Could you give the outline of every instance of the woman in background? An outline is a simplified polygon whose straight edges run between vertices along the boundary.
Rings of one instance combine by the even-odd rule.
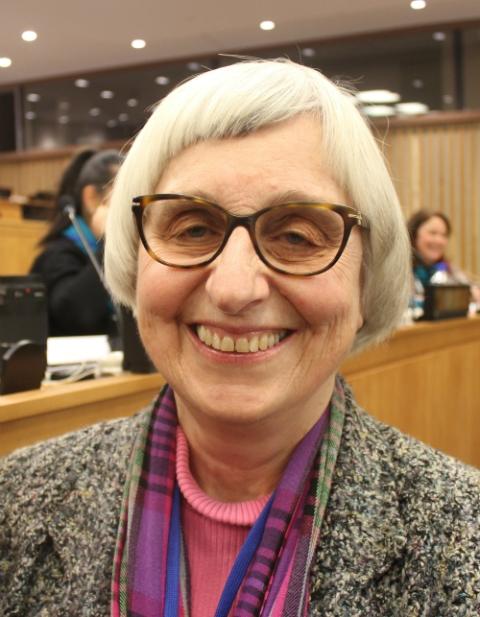
[[[34,262],[30,272],[41,275],[47,287],[49,330],[49,336],[61,336],[84,335],[104,333],[112,335],[115,331],[114,314],[110,299],[89,257],[80,237],[63,208],[67,199],[74,208],[77,219],[84,236],[100,263],[103,258],[103,238],[107,208],[106,199],[108,186],[117,171],[122,159],[116,150],[95,151],[87,150],[79,153],[72,161],[62,176],[56,198],[57,211],[49,230],[40,243],[43,250]]]
[[[472,285],[466,274],[451,264],[446,255],[448,244],[452,231],[450,220],[444,213],[436,211],[420,210],[411,216],[407,224],[413,252],[413,272],[416,288],[420,284],[422,289],[431,282],[452,282],[470,284],[473,302],[480,303],[480,290],[476,285]]]

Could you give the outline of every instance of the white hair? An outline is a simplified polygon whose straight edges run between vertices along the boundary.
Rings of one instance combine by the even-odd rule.
[[[381,152],[366,122],[356,107],[355,97],[346,89],[333,83],[318,71],[286,60],[245,61],[204,73],[180,85],[161,101],[135,140],[116,179],[110,205],[106,234],[105,263],[107,282],[116,301],[135,309],[135,291],[139,240],[130,206],[134,196],[153,193],[168,162],[184,149],[196,143],[212,139],[226,139],[251,133],[263,127],[284,121],[300,114],[310,114],[321,122],[323,145],[336,181],[350,196],[353,204],[370,221],[370,229],[363,235],[362,294],[363,326],[357,334],[354,350],[385,339],[398,324],[407,306],[410,284],[410,245],[398,199]]]

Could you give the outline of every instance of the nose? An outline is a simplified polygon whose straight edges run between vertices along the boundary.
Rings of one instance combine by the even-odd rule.
[[[256,253],[247,230],[242,227],[237,227],[232,233],[222,252],[210,266],[210,272],[206,284],[206,290],[212,301],[223,313],[231,315],[237,315],[266,299],[270,292],[270,285],[266,271],[266,267],[261,261]]]

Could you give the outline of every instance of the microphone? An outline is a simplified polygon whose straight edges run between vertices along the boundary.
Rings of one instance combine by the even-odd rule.
[[[67,215],[79,237],[82,244],[91,262],[94,267],[101,282],[108,293],[109,293],[104,276],[103,271],[85,236],[77,219],[75,205],[73,199],[68,195],[61,195],[58,202],[60,210]]]

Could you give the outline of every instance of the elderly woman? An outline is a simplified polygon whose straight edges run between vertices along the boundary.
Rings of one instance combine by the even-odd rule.
[[[377,146],[356,108],[354,98],[314,70],[284,61],[252,61],[205,73],[177,88],[161,102],[133,145],[117,178],[107,224],[106,267],[111,290],[119,301],[135,309],[142,338],[152,360],[169,384],[150,408],[135,417],[95,426],[9,456],[2,466],[0,602],[4,615],[171,616],[369,616],[478,615],[480,604],[480,474],[374,420],[359,408],[337,370],[350,351],[385,338],[402,316],[409,292],[409,244],[397,199]]]

